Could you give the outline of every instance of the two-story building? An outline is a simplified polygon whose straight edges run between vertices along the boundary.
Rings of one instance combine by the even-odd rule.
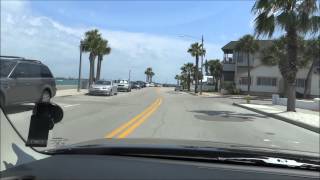
[[[272,44],[272,40],[257,40],[259,45],[259,51],[253,54],[250,54],[250,59],[251,85],[250,90],[253,94],[270,95],[276,93],[283,94],[285,88],[283,79],[280,73],[278,66],[271,66],[263,65],[261,61],[262,56],[261,51],[265,48],[269,48]],[[222,48],[224,55],[222,63],[223,65],[223,76],[222,78],[223,82],[233,82],[240,91],[245,93],[247,90],[248,77],[247,60],[247,56],[245,53],[236,51],[235,48],[238,41],[231,41]],[[319,97],[320,79],[320,69],[318,64],[316,68],[313,69],[311,76],[311,90],[309,95],[313,97]],[[305,68],[301,69],[300,68],[297,74],[296,87],[296,91],[302,95],[305,87],[305,81],[309,68],[310,67]]]

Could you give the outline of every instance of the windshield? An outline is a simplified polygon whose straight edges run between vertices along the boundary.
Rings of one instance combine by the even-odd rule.
[[[0,58],[0,77],[8,77],[9,74],[12,70],[16,63],[15,62],[11,62],[6,60],[1,60]]]
[[[98,81],[96,82],[95,83],[95,84],[100,85],[111,85],[111,82],[109,81]]]
[[[30,120],[35,103],[40,102],[51,102],[61,106],[64,112],[63,120],[56,124],[49,134],[48,146],[39,150],[53,149],[83,142],[91,143],[95,139],[114,140],[148,139],[144,143],[152,142],[156,144],[156,139],[192,142],[197,142],[212,147],[213,143],[234,145],[233,147],[274,151],[287,150],[301,154],[312,153],[319,154],[319,112],[320,80],[319,51],[319,25],[315,24],[314,19],[319,19],[319,1],[294,0],[288,9],[283,2],[275,6],[271,2],[262,0],[202,1],[191,0],[185,1],[138,0],[132,1],[91,1],[87,0],[71,1],[1,1],[1,55],[20,57],[33,63],[14,69],[15,78],[2,78],[0,93],[1,106],[5,107],[9,118],[24,138],[28,138]],[[13,62],[0,60],[1,77],[7,76],[14,66]],[[39,68],[42,63],[46,69],[35,75],[33,72]],[[283,17],[288,14],[296,17],[287,19]],[[12,139],[1,134],[1,138]],[[97,86],[113,84],[109,87]]]

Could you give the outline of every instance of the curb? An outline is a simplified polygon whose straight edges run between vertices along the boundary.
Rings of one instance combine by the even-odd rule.
[[[286,122],[309,130],[317,133],[320,134],[320,128],[315,127],[307,124],[295,121],[291,119],[280,116],[276,114],[268,113],[263,111],[248,107],[235,103],[232,104],[235,106],[237,106],[245,109],[250,110],[254,112],[262,114],[267,116],[270,117],[281,120]]]

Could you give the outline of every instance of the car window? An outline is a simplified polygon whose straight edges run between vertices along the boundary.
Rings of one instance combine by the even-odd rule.
[[[98,81],[94,84],[101,85],[111,85],[111,82],[109,81]]]
[[[50,78],[52,78],[53,77],[49,69],[47,69],[49,68],[45,66],[41,66],[41,77]]]
[[[40,65],[35,64],[23,63],[19,63],[17,67],[16,67],[12,76],[18,78],[30,78],[41,77],[41,72],[40,74],[41,68],[40,70]]]
[[[4,60],[0,60],[0,77],[7,77],[12,70],[16,63],[17,62],[12,62]]]

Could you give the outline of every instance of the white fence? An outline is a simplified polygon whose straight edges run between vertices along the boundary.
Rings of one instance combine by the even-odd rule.
[[[319,111],[320,107],[320,100],[319,98],[315,98],[312,100],[296,100],[296,107],[298,108],[314,110]],[[272,97],[272,104],[278,105],[282,105],[286,106],[287,104],[287,98],[280,98],[278,94],[273,94]]]

